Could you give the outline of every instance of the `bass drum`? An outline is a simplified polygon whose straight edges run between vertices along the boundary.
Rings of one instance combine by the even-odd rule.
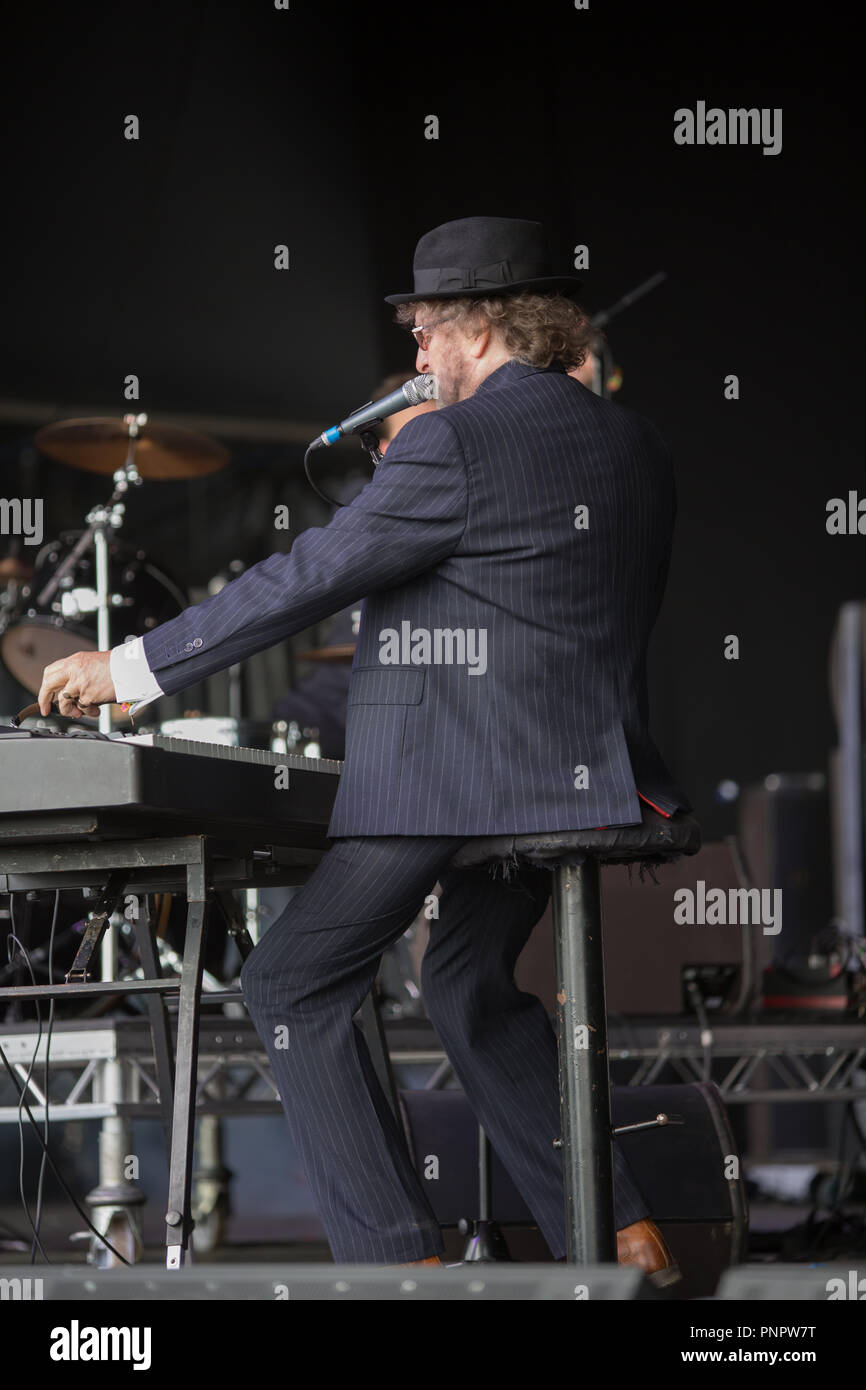
[[[20,587],[14,609],[7,613],[3,634],[0,638],[0,657],[11,676],[30,692],[38,694],[45,666],[80,651],[98,650],[97,634],[95,557],[91,549],[83,552],[57,586],[52,582],[82,533],[69,531],[43,547],[37,555],[33,580]],[[187,604],[187,597],[171,578],[148,561],[145,553],[114,540],[109,543],[110,634],[112,647],[120,644],[128,637],[141,635],[179,614]]]

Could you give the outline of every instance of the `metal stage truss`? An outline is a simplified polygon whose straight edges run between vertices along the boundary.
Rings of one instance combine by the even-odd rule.
[[[613,1083],[632,1086],[714,1080],[726,1105],[763,1103],[838,1102],[866,1099],[866,1022],[813,1021],[782,1024],[719,1022],[707,1034],[694,1020],[611,1020],[609,1038]],[[50,1048],[50,1116],[53,1122],[120,1116],[160,1118],[159,1089],[148,1020],[140,1018],[55,1022]],[[237,1018],[208,1016],[215,995],[204,995],[205,1015],[201,1020],[197,1075],[196,1113],[220,1116],[277,1114],[279,1104],[264,1050],[237,995],[223,994],[219,1004],[238,1011]],[[405,1020],[385,1026],[392,1066],[440,1067],[446,1056],[429,1026],[422,1020]],[[0,1024],[0,1043],[22,1084],[28,1079],[38,1035],[32,1023]],[[35,1119],[44,1118],[43,1069],[46,1037],[44,1033],[28,1085],[28,1100]],[[101,1094],[102,1061],[119,1061],[125,1078],[121,1100]],[[18,1122],[19,1110],[10,1081],[0,1075],[0,1122]]]

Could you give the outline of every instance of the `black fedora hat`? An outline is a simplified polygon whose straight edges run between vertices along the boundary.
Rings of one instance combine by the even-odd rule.
[[[430,301],[463,297],[490,297],[519,292],[574,294],[581,289],[583,282],[573,276],[553,276],[541,223],[529,220],[491,217],[469,217],[442,224],[421,237],[416,247],[413,265],[415,286],[412,292],[386,296],[386,302],[395,305],[418,300]]]

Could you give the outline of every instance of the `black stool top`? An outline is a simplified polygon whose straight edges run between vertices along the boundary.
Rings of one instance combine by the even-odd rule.
[[[592,858],[607,865],[639,862],[644,865],[662,864],[697,853],[701,845],[700,825],[694,817],[682,811],[668,817],[642,803],[642,820],[639,824],[599,829],[479,837],[468,840],[457,852],[451,863],[454,868],[474,867],[487,864],[528,862],[533,865],[555,868],[558,864]]]

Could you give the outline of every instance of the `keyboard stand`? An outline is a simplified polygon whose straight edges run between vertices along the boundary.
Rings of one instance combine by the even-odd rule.
[[[181,980],[162,978],[156,951],[154,923],[143,917],[138,923],[137,936],[145,979],[128,981],[94,981],[87,977],[87,962],[72,968],[80,976],[59,984],[0,988],[0,1002],[15,999],[26,1001],[132,995],[144,995],[147,1005],[159,1084],[161,1112],[169,1149],[169,1176],[166,1221],[166,1269],[182,1268],[192,1232],[191,1197],[200,1007],[205,938],[205,909],[209,896],[235,888],[302,883],[321,856],[321,850],[284,851],[278,862],[199,835],[97,842],[61,839],[75,829],[72,817],[56,814],[40,818],[43,837],[39,844],[16,844],[14,827],[0,839],[0,893],[81,887],[106,880],[109,895],[178,890],[186,892],[187,916]],[[178,996],[177,1044],[173,1063],[166,998]],[[97,922],[88,942],[92,956],[101,933]],[[102,931],[109,922],[104,893],[98,910],[103,913]],[[220,1001],[217,992],[208,996],[209,1003]]]

